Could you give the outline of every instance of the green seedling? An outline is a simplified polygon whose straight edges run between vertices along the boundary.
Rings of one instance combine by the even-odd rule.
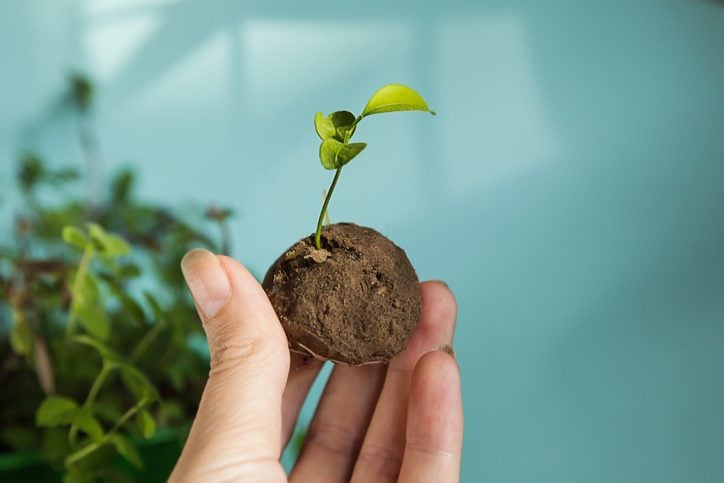
[[[321,249],[321,230],[331,197],[340,176],[343,166],[347,164],[365,149],[367,143],[361,142],[349,143],[358,125],[364,118],[376,114],[404,111],[424,111],[436,115],[430,109],[422,96],[412,89],[403,85],[391,84],[383,87],[376,91],[368,101],[361,114],[357,117],[351,112],[344,110],[333,112],[325,117],[323,113],[317,112],[314,119],[315,129],[322,141],[319,150],[319,155],[322,166],[326,169],[335,171],[334,177],[324,200],[317,224],[315,235],[315,245],[317,249]]]

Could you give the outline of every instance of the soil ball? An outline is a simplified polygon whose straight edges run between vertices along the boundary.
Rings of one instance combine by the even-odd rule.
[[[375,230],[350,223],[338,223],[323,228],[321,236],[321,250],[316,250],[313,235],[299,241],[291,247],[270,267],[263,281],[263,286],[285,330],[292,350],[351,365],[388,361],[404,349],[418,321],[421,308],[420,290],[417,276],[404,251]]]

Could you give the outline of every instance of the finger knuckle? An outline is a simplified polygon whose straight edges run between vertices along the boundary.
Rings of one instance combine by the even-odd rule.
[[[402,454],[388,446],[372,444],[366,444],[360,453],[358,459],[358,465],[362,465],[368,469],[365,473],[377,475],[382,478],[396,479],[399,473],[402,462]]]
[[[338,424],[326,423],[318,425],[312,425],[309,429],[306,439],[307,444],[319,446],[326,452],[352,458],[358,454],[362,441],[362,436],[356,432],[351,428]]]
[[[211,374],[217,374],[239,366],[252,364],[257,365],[263,365],[270,359],[270,349],[263,339],[255,338],[243,338],[228,336],[224,331],[220,331],[210,342],[211,353],[210,368]]]

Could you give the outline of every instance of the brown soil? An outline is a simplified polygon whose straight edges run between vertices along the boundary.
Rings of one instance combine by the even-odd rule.
[[[285,330],[292,350],[352,365],[381,361],[388,361],[404,349],[420,315],[421,303],[418,278],[404,251],[375,230],[349,223],[337,223],[324,228],[321,237],[322,250],[316,250],[312,236],[302,239],[291,247],[271,266],[264,279],[263,285]]]

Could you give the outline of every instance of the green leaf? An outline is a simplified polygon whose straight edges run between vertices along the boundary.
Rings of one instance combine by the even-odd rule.
[[[63,427],[55,427],[53,428],[49,428],[43,431],[40,451],[43,458],[44,459],[54,464],[60,464],[70,451],[70,448],[68,438],[68,429]]]
[[[356,118],[353,113],[346,111],[337,111],[330,114],[329,118],[334,125],[338,134],[336,138],[340,141],[345,142],[349,140],[353,134],[356,128]]]
[[[119,366],[122,381],[126,386],[134,395],[138,401],[145,399],[151,400],[159,399],[158,393],[148,378],[140,370],[129,364],[124,363]]]
[[[90,412],[83,410],[79,410],[75,415],[72,422],[76,426],[81,430],[90,436],[93,441],[100,441],[104,435],[104,430],[99,422]]]
[[[147,410],[143,409],[138,412],[137,417],[137,421],[139,428],[146,439],[151,438],[155,434],[156,428],[156,424],[153,418]]]
[[[103,254],[109,257],[115,257],[127,254],[129,253],[131,249],[127,242],[118,236],[107,232],[99,225],[95,223],[88,223],[88,229],[89,233]]]
[[[22,313],[18,310],[13,310],[13,324],[10,331],[10,340],[11,346],[14,352],[19,355],[29,355],[32,353],[34,340],[32,330]]]
[[[163,416],[166,421],[175,421],[184,418],[185,411],[181,403],[174,401],[164,400],[161,404],[161,410],[164,416]]]
[[[334,137],[338,134],[334,125],[330,119],[324,116],[323,112],[317,112],[314,119],[315,129],[319,137],[323,140]]]
[[[333,138],[328,138],[321,143],[319,152],[321,163],[326,169],[335,170],[345,165],[361,152],[366,147],[366,143],[356,143],[344,144]]]
[[[105,344],[86,335],[78,335],[73,338],[74,341],[81,344],[92,347],[98,351],[101,356],[101,358],[109,363],[113,363],[115,364],[120,363],[121,358],[109,348]]]
[[[422,96],[412,89],[403,85],[397,84],[391,84],[383,87],[374,93],[363,110],[362,117],[381,113],[403,111],[425,111],[435,115],[429,108]]]
[[[77,312],[78,319],[83,327],[93,336],[103,341],[108,339],[110,332],[110,322],[107,314],[101,307],[95,304],[85,304],[78,308]]]
[[[78,404],[73,400],[67,397],[55,395],[51,395],[44,400],[36,411],[36,425],[43,427],[50,427],[71,424],[79,410]]]
[[[332,138],[342,142],[350,138],[355,129],[356,118],[354,114],[348,111],[343,110],[332,112],[326,117],[320,112],[316,113],[315,118],[315,129],[318,135],[323,141],[327,139]]]
[[[125,319],[130,321],[133,325],[138,326],[145,324],[146,318],[142,308],[139,303],[126,293],[120,290],[116,292],[116,288],[114,286],[113,289],[124,310],[126,315]]]
[[[83,232],[79,229],[73,226],[68,225],[63,228],[62,233],[62,238],[67,244],[78,248],[84,250],[88,244],[89,240]]]
[[[92,304],[98,302],[100,291],[98,280],[92,273],[86,272],[85,277],[81,285],[81,289],[79,294],[73,294],[78,298],[74,302],[80,306],[87,304]],[[77,271],[75,276],[77,276]]]
[[[20,159],[20,164],[17,175],[21,189],[26,193],[32,191],[36,186],[46,175],[46,170],[42,159],[34,153],[27,152],[29,153],[24,153]]]
[[[140,469],[143,467],[143,463],[136,449],[130,441],[125,437],[119,434],[115,434],[109,439],[120,455],[130,462],[134,466]]]

